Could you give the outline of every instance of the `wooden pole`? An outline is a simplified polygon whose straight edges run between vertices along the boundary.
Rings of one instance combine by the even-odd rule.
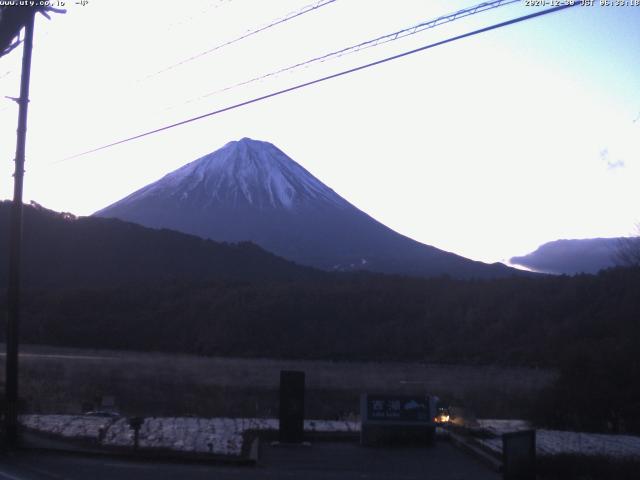
[[[20,272],[22,237],[23,183],[26,145],[27,117],[29,98],[29,91],[35,10],[28,16],[25,26],[25,34],[23,50],[18,122],[14,180],[14,192],[11,215],[9,254],[9,274],[7,296],[8,309],[6,339],[6,356],[5,399],[6,403],[5,422],[7,447],[15,447],[18,442],[18,356],[20,312]]]

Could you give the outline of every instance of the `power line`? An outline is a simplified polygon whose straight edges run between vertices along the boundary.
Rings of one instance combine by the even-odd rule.
[[[570,8],[581,4],[571,0],[566,4],[533,13],[495,24],[433,43],[379,60],[300,84],[257,97],[178,122],[117,141],[67,157],[51,163],[55,164],[80,157],[167,130],[248,105],[306,87],[385,63],[452,42],[500,28]]]
[[[220,93],[259,81],[315,63],[321,63],[335,57],[340,57],[354,53],[403,38],[453,21],[489,10],[515,3],[519,3],[521,0],[493,0],[495,1],[486,2],[429,20],[413,26],[400,30],[338,50],[258,76],[191,99],[184,103],[187,104]]]
[[[167,29],[170,30],[176,26],[187,24],[192,22],[198,17],[208,14],[211,10],[215,10],[219,9],[223,5],[229,3],[234,0],[212,0],[209,2],[209,6],[202,9],[195,13],[189,15],[185,18],[181,19],[171,23],[167,26]]]
[[[314,3],[306,5],[298,10],[290,12],[285,16],[272,21],[266,25],[249,31],[233,39],[217,45],[205,51],[190,57],[177,63],[171,65],[147,77],[148,78],[161,74],[209,54],[230,45],[257,34],[273,27],[291,20],[307,13],[312,12],[337,0],[319,0]]]

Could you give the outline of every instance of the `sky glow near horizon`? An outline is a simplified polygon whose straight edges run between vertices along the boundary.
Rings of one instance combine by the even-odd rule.
[[[244,136],[272,142],[340,195],[382,223],[413,239],[478,260],[501,261],[533,250],[542,243],[561,238],[584,238],[629,235],[640,217],[640,7],[577,7],[469,38],[73,160],[58,162],[62,158],[144,131],[534,11],[522,3],[496,9],[354,54],[215,95],[208,93],[268,72],[479,3],[474,1],[340,0],[286,23],[162,73],[156,72],[313,2],[309,0],[150,1],[91,0],[84,6],[67,1],[68,14],[36,19],[24,198],[54,209],[86,216],[191,161]],[[11,198],[17,106],[3,96],[19,96],[20,48],[0,59],[0,127],[3,131],[0,198]]]

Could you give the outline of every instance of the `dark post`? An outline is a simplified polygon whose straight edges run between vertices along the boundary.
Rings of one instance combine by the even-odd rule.
[[[503,450],[503,480],[536,480],[536,434],[535,430],[529,430],[502,434]]]
[[[139,433],[140,429],[144,422],[144,419],[140,417],[132,417],[128,419],[129,427],[134,431],[134,450],[138,450],[139,444]]]
[[[18,406],[18,354],[20,307],[20,273],[22,226],[22,202],[26,139],[30,76],[35,10],[29,16],[25,25],[25,34],[23,50],[18,122],[14,182],[14,194],[11,215],[9,254],[9,272],[7,298],[6,364],[6,383],[5,387],[6,403],[5,422],[7,446],[12,447],[16,446],[18,438],[18,424],[17,420]]]
[[[283,443],[302,443],[304,431],[304,405],[305,383],[305,373],[300,371],[280,371],[280,398],[279,421],[279,441]]]

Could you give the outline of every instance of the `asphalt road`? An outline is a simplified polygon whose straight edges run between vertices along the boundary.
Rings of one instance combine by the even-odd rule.
[[[420,448],[363,448],[354,443],[315,443],[310,446],[282,447],[263,445],[258,466],[234,466],[176,463],[148,462],[107,457],[103,458],[55,453],[47,453],[23,451],[0,456],[0,480],[102,480],[123,479],[148,480],[155,479],[207,480],[274,479],[337,480],[350,479],[385,480],[499,480],[500,476],[446,442],[438,442],[435,446]]]

